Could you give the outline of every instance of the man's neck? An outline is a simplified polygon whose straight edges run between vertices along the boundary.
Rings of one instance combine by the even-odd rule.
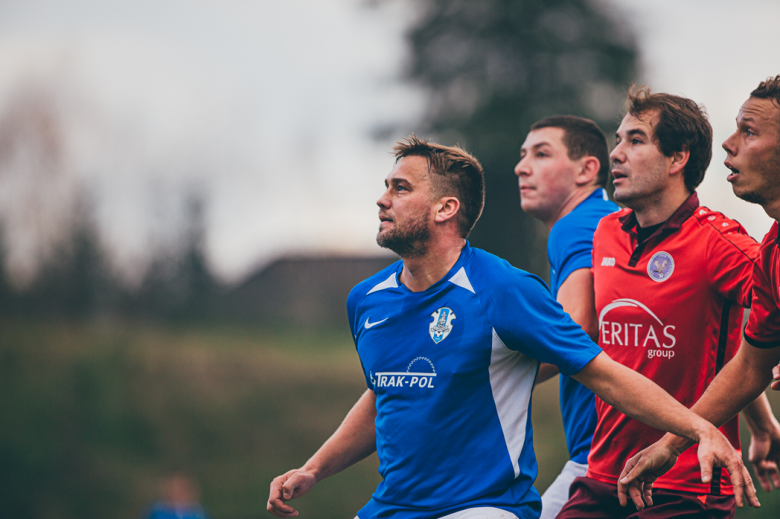
[[[645,200],[638,204],[632,204],[628,206],[633,209],[639,226],[644,228],[662,223],[669,219],[688,198],[691,194],[685,189],[680,190],[666,191],[653,195],[651,199]]]
[[[574,190],[571,194],[560,207],[560,209],[548,220],[544,221],[549,231],[558,221],[567,215],[572,211],[593,193],[596,189],[600,189],[600,186],[589,186],[585,188]]]
[[[466,244],[466,239],[461,239],[438,243],[430,244],[427,253],[421,257],[411,258],[403,258],[403,269],[400,276],[401,283],[413,292],[422,292],[439,281],[446,275],[459,259],[462,250]]]
[[[768,216],[769,216],[776,221],[780,222],[780,199],[779,199],[768,202],[762,206]]]

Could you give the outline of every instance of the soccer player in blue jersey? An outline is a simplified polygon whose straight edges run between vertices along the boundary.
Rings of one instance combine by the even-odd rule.
[[[597,339],[598,323],[595,308],[593,282],[591,271],[594,232],[601,218],[620,208],[609,200],[604,189],[610,170],[608,145],[603,133],[593,121],[575,116],[561,115],[546,118],[532,125],[520,151],[521,159],[514,170],[519,180],[521,204],[524,211],[543,222],[550,231],[547,244],[547,254],[551,265],[550,288],[552,295],[591,338]],[[560,405],[570,459],[560,474],[542,496],[542,519],[553,519],[569,498],[569,488],[576,477],[586,476],[588,456],[597,420],[593,393],[573,378],[562,374],[559,380]],[[557,366],[543,363],[536,380],[540,383],[558,374]]]
[[[394,147],[397,163],[386,179],[386,192],[378,199],[380,226],[376,242],[398,253],[402,259],[354,287],[347,300],[349,322],[368,387],[339,428],[303,466],[273,479],[266,509],[280,518],[298,515],[287,502],[309,492],[318,481],[336,473],[377,451],[383,480],[369,502],[358,513],[359,519],[392,518],[407,519],[539,518],[541,501],[532,485],[537,473],[530,419],[531,394],[540,361],[556,365],[564,375],[573,376],[609,404],[650,425],[698,441],[703,478],[710,479],[712,463],[729,468],[740,500],[744,489],[742,462],[724,437],[712,425],[690,412],[649,380],[608,358],[563,310],[540,279],[468,244],[466,238],[481,212],[484,199],[483,170],[475,158],[459,148],[432,144],[413,136]]]

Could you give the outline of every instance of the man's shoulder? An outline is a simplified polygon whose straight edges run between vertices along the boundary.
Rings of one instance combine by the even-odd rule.
[[[622,230],[622,224],[621,219],[631,213],[631,209],[626,208],[622,208],[605,216],[600,220],[596,229],[596,234],[613,233],[617,230]]]
[[[400,265],[402,265],[402,261],[398,260],[375,274],[355,285],[350,292],[347,300],[348,306],[354,306],[367,295],[373,291],[378,291],[384,288],[394,288],[398,286],[396,276]]]
[[[549,235],[548,242],[554,244],[565,243],[572,240],[581,239],[584,234],[591,238],[602,219],[612,216],[621,209],[613,202],[606,200],[595,199],[588,200],[563,217],[553,225]]]
[[[699,206],[696,210],[693,216],[700,226],[706,229],[714,231],[724,235],[730,235],[729,233],[748,234],[739,222],[727,216],[720,212],[712,210],[704,206]]]
[[[506,260],[486,251],[473,247],[473,256],[463,267],[468,277],[473,280],[472,285],[476,294],[487,294],[529,284],[535,286],[540,284],[548,290],[547,285],[537,276],[514,266]]]
[[[749,235],[744,227],[737,221],[727,216],[720,212],[712,210],[705,206],[701,206],[696,209],[693,218],[697,224],[695,227],[708,234],[710,239],[722,242],[734,244],[743,250],[745,247],[754,248],[758,247],[757,242]]]
[[[779,231],[778,222],[774,221],[770,229],[764,237],[760,243],[760,248],[763,255],[768,253],[773,254],[778,254],[777,239],[778,233]]]
[[[760,246],[756,240],[750,236],[742,225],[737,221],[719,212],[704,206],[698,206],[691,217],[687,219],[678,233],[677,239],[682,244],[688,246],[686,250],[693,254],[697,251],[701,253],[701,257],[706,264],[714,269],[713,273],[720,275],[724,273],[724,262],[729,265],[730,271],[746,262],[753,265],[759,253]]]

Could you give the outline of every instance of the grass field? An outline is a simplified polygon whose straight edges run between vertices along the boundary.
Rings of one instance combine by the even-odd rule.
[[[238,519],[264,516],[268,485],[273,477],[304,462],[335,428],[366,387],[347,332],[315,330],[304,331],[230,327],[196,327],[166,328],[116,324],[83,324],[22,320],[0,321],[0,518],[139,518],[157,495],[159,478],[172,469],[190,472],[202,487],[202,502],[213,518]],[[296,504],[302,518],[350,518],[365,503],[379,480],[375,455],[321,484]],[[556,383],[547,383],[534,396],[535,447],[540,467],[537,489],[544,490],[567,458],[558,409]],[[774,518],[780,517],[780,494],[762,494],[763,509],[739,512],[737,517]]]

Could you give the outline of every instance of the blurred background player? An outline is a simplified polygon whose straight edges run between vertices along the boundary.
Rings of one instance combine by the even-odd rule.
[[[596,308],[599,318],[599,344],[612,359],[652,379],[687,407],[693,404],[738,348],[744,307],[750,306],[752,268],[759,246],[738,223],[700,205],[695,190],[702,180],[712,155],[712,130],[703,109],[690,99],[664,94],[653,94],[648,87],[631,87],[626,104],[626,114],[616,134],[616,146],[612,153],[615,199],[629,208],[603,218],[594,236],[593,267]],[[716,468],[711,481],[703,482],[695,448],[683,455],[675,468],[656,482],[655,507],[638,512],[619,507],[615,499],[619,476],[626,460],[663,434],[629,417],[597,398],[596,405],[598,416],[586,477],[576,479],[572,486],[572,496],[560,514],[560,518],[603,517],[675,517],[685,513],[709,517],[734,517],[735,503],[728,475]],[[744,411],[751,431],[777,424],[763,395]],[[720,429],[739,450],[738,422],[736,417]]]
[[[174,472],[167,475],[161,483],[163,498],[152,505],[145,519],[207,519],[207,515],[199,502],[199,494],[198,487],[190,476],[181,472]]]
[[[596,315],[591,271],[593,235],[600,219],[620,208],[610,201],[604,188],[609,174],[609,151],[605,136],[593,121],[575,116],[564,115],[546,118],[533,124],[521,148],[521,159],[514,170],[518,177],[522,209],[548,226],[547,256],[551,266],[550,289],[553,296],[570,316],[595,341],[598,336],[598,320]],[[560,406],[570,459],[560,474],[542,496],[542,519],[554,519],[569,497],[569,488],[574,479],[586,474],[588,456],[597,419],[593,393],[571,377],[561,374],[559,381]],[[558,374],[557,366],[541,364],[537,384]]]
[[[731,183],[735,195],[749,202],[760,204],[775,222],[763,241],[753,272],[753,294],[751,311],[739,352],[715,379],[710,387],[692,409],[705,418],[718,425],[730,420],[751,400],[762,393],[773,378],[773,365],[776,378],[780,378],[776,365],[780,360],[780,254],[778,248],[778,222],[780,218],[780,75],[760,83],[740,109],[736,119],[737,129],[722,145],[727,154],[725,165],[731,172],[727,179]],[[677,458],[691,443],[668,434],[657,443],[629,460],[621,477],[621,501],[626,502],[627,485],[631,486],[631,494],[636,506],[643,506],[642,494],[649,503],[654,502],[649,493],[655,480],[673,466]],[[759,434],[762,439],[760,447],[751,448],[750,457],[762,486],[767,492],[774,486],[780,488],[780,479],[776,463],[780,461],[780,429],[775,421],[771,426],[753,432],[753,442]]]

